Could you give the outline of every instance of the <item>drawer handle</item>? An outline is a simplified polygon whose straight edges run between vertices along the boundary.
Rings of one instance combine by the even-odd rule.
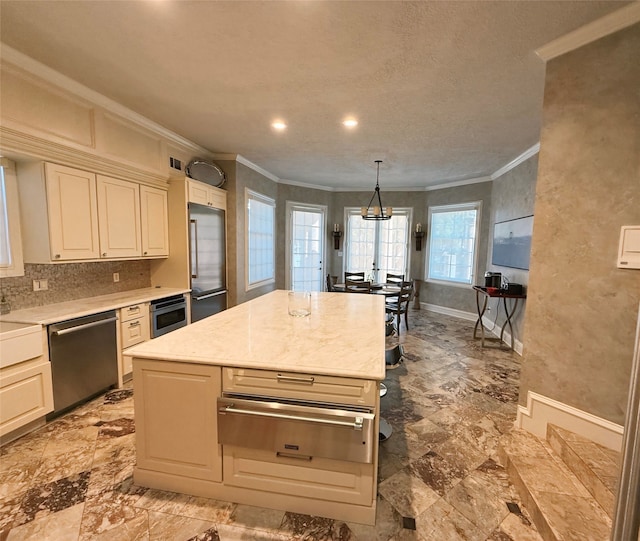
[[[312,457],[308,455],[297,455],[293,454],[285,453],[279,451],[275,453],[277,457],[296,459],[307,461],[311,461]]]
[[[363,429],[364,419],[362,416],[356,416],[352,422],[346,421],[335,420],[282,413],[266,412],[248,409],[237,408],[232,404],[219,409],[220,414],[232,413],[263,417],[289,420],[296,421],[302,421],[335,426],[342,426],[352,428],[359,431]]]
[[[129,324],[129,326],[130,328],[135,327],[140,325],[140,322],[138,321],[134,322],[133,322]]]
[[[314,376],[307,377],[303,377],[287,376],[281,374],[277,374],[277,380],[280,382],[301,383],[304,384],[314,384]]]
[[[128,311],[129,313],[138,312],[140,311],[140,307],[138,306],[134,307],[132,307],[128,309]]]

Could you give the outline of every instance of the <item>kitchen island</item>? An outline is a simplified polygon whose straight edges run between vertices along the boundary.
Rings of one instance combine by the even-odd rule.
[[[384,349],[384,298],[372,295],[333,293],[312,293],[311,316],[294,318],[287,313],[287,291],[275,291],[268,294],[133,348],[137,463],[133,478],[138,485],[229,501],[368,524],[375,523],[380,382],[385,376]]]

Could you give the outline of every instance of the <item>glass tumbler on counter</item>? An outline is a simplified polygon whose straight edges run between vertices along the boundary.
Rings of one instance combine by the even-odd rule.
[[[302,317],[309,316],[311,312],[311,296],[310,292],[302,292],[290,291],[288,294],[288,314],[295,317]]]

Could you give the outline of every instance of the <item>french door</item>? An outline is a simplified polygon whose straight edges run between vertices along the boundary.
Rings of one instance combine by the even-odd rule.
[[[286,206],[287,214],[287,222],[286,226],[288,243],[286,262],[287,273],[286,284],[287,289],[298,291],[324,291],[324,268],[326,207],[289,202]]]
[[[411,212],[411,208],[394,208],[391,219],[383,221],[363,220],[359,208],[345,208],[347,227],[345,249],[344,271],[353,272],[360,272],[364,270],[366,278],[378,282],[385,282],[387,273],[402,274],[408,277]]]

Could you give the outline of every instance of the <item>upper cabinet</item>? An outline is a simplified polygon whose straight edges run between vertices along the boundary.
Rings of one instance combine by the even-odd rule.
[[[131,182],[98,175],[97,180],[99,231],[101,258],[135,257],[142,255],[141,243],[140,210],[140,198],[139,185]]]
[[[141,232],[142,254],[146,257],[160,257],[169,255],[168,203],[166,190],[140,185]]]
[[[195,203],[221,209],[226,211],[227,191],[214,187],[202,182],[189,179],[188,182],[188,198],[190,203]]]
[[[135,259],[145,257],[168,257],[168,243],[167,202],[166,191],[119,179],[49,163],[20,164],[18,171],[21,210],[24,223],[30,224],[23,234],[24,261],[30,263],[44,263],[66,261],[117,259]]]
[[[45,166],[45,190],[41,190],[41,194],[30,193],[28,198],[42,208],[40,198],[45,195],[46,212],[31,213],[29,205],[23,206],[23,222],[30,225],[24,231],[25,262],[31,262],[32,250],[45,248],[49,239],[48,255],[50,259],[57,261],[83,259],[94,259],[99,257],[98,210],[96,206],[96,174],[48,163]],[[36,239],[30,232],[34,225],[47,227],[46,221],[49,226],[49,235],[38,234]],[[19,188],[22,189],[22,177],[19,176]],[[41,231],[47,230],[36,227]]]

